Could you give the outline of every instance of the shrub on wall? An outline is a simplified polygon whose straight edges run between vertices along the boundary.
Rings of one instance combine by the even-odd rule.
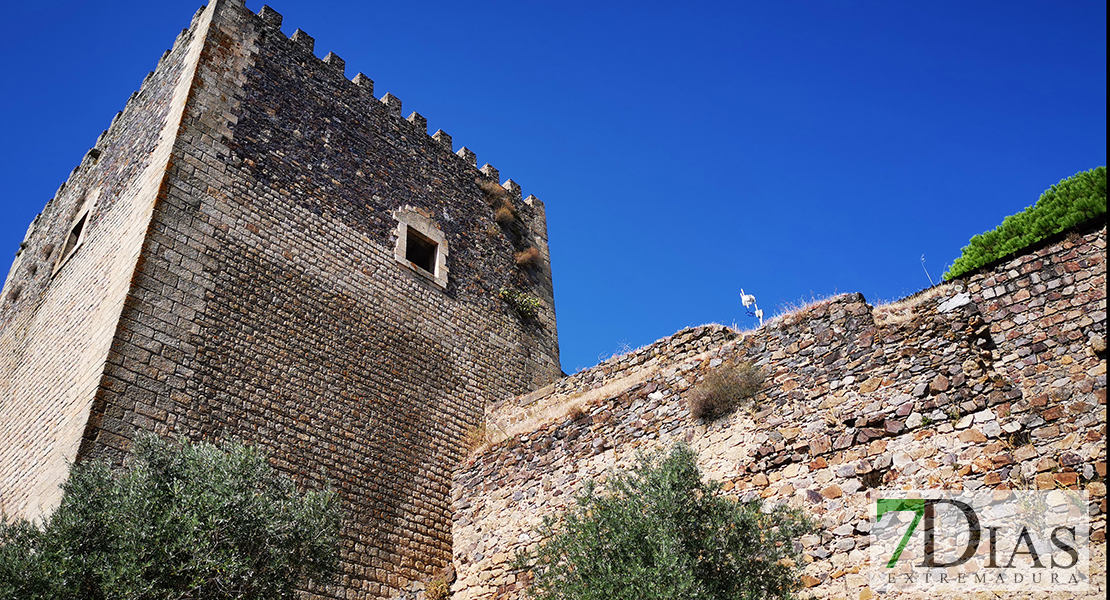
[[[1028,207],[1022,212],[1006,217],[996,229],[972,237],[960,256],[953,263],[944,275],[945,280],[951,279],[1023,248],[1051,235],[1106,212],[1107,200],[1106,166],[1101,166],[1085,172],[1081,172],[1061,181],[1044,192],[1035,205]]]
[[[538,265],[540,261],[540,253],[538,249],[534,247],[529,247],[524,250],[514,254],[514,261],[519,266],[525,267]]]
[[[813,527],[798,511],[781,506],[767,511],[759,499],[746,503],[722,495],[718,484],[703,481],[696,465],[696,454],[682,443],[664,454],[639,455],[636,469],[614,474],[601,491],[594,481],[588,482],[573,506],[560,520],[546,519],[540,534],[546,540],[534,553],[517,556],[517,568],[532,568],[534,576],[529,595],[540,600],[693,600],[789,598],[798,585],[799,547],[794,542]]]
[[[497,182],[477,178],[476,183],[490,201],[495,201],[505,197],[507,194],[507,190]]]
[[[688,398],[691,416],[696,419],[717,419],[742,406],[754,409],[754,398],[763,389],[764,377],[759,368],[748,362],[722,364],[710,371],[693,389]]]
[[[87,462],[72,467],[59,508],[40,526],[24,521],[0,522],[0,599],[42,600],[147,599],[294,599],[296,587],[307,582],[326,583],[338,572],[338,529],[340,516],[337,496],[331,491],[298,492],[290,479],[274,471],[259,452],[243,445],[173,444],[151,436],[138,439],[128,467],[116,472],[102,462]]]
[[[450,586],[443,578],[433,578],[427,585],[425,591],[426,600],[446,600],[450,595]]]
[[[517,217],[517,215],[510,206],[506,204],[496,209],[494,217],[497,223],[503,225],[507,225],[515,221]]]
[[[509,288],[501,288],[498,293],[498,296],[512,307],[521,317],[530,319],[535,317],[541,305],[541,301],[537,298],[526,293]]]

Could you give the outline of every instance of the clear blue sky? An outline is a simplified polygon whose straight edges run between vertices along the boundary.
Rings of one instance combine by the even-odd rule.
[[[1031,2],[603,2],[364,2],[273,0],[288,35],[299,27],[314,37],[319,57],[332,50],[346,60],[349,77],[362,70],[375,81],[378,95],[390,92],[428,118],[430,131],[443,130],[547,204],[563,368],[571,373],[627,347],[639,347],[688,326],[712,322],[754,326],[738,301],[741,286],[770,314],[789,301],[841,292],[862,292],[870,302],[899,298],[929,285],[920,256],[935,281],[969,238],[1034,202],[1045,188],[1078,171],[1106,164],[1106,3],[1101,1]],[[70,1],[6,4],[0,112],[6,122],[0,152],[0,269],[6,272],[26,227],[188,22],[200,0]]]

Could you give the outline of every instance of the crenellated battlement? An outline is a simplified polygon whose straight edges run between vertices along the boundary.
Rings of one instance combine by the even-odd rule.
[[[460,148],[456,153],[453,149],[451,136],[439,128],[429,136],[427,118],[415,111],[407,117],[403,116],[401,99],[391,93],[387,93],[380,98],[380,104],[389,114],[400,122],[405,122],[416,130],[428,136],[468,166],[478,171],[486,178],[497,180],[498,172],[487,164],[479,170],[476,153],[465,147]],[[345,61],[336,54],[330,51],[322,58],[315,57],[315,38],[298,28],[286,39],[330,69],[331,72],[345,78]],[[255,15],[267,31],[286,37],[280,30],[283,20],[282,15],[265,4]],[[374,81],[362,72],[358,72],[349,82],[359,88],[359,92],[374,96]],[[486,167],[492,169],[492,175],[486,171]]]
[[[360,72],[347,79],[345,61],[332,51],[318,59],[314,37],[299,29],[285,36],[280,14],[267,6],[249,12],[241,0],[208,0],[28,228],[0,297],[0,514],[36,518],[56,507],[70,465],[88,459],[123,461],[139,433],[248,442],[304,485],[330,483],[343,501],[341,576],[327,587],[298,590],[298,597],[325,600],[420,598],[431,576],[454,572],[453,599],[520,598],[527,580],[509,564],[515,550],[534,544],[532,524],[566,505],[582,482],[632,458],[637,448],[685,440],[699,453],[704,471],[730,494],[806,509],[825,531],[803,538],[805,583],[815,598],[873,597],[860,575],[868,543],[867,489],[909,486],[961,489],[1084,488],[1092,495],[1093,542],[1105,541],[1106,220],[1093,221],[890,306],[872,307],[858,294],[836,296],[743,333],[718,325],[689,329],[571,376],[561,377],[544,203],[454,142],[390,92],[376,97],[374,80]],[[690,401],[711,372],[747,361],[766,375],[753,407],[711,422],[690,417]],[[1105,595],[1105,543],[1093,547],[1100,557],[1094,597]],[[501,290],[524,293],[538,304],[532,313],[511,302]],[[484,434],[490,444],[467,455]]]

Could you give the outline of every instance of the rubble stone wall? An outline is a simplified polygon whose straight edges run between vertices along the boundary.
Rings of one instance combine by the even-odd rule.
[[[870,598],[866,575],[869,518],[866,492],[870,489],[1048,489],[1059,487],[1087,490],[1092,497],[1094,598],[1105,595],[1106,340],[1106,232],[1104,220],[1093,231],[1073,232],[995,266],[890,305],[874,309],[858,294],[839,296],[780,318],[704,354],[660,365],[649,377],[633,379],[580,408],[474,454],[455,474],[454,598],[520,598],[528,576],[508,566],[516,551],[539,543],[534,530],[543,517],[565,509],[583,481],[629,463],[636,450],[686,441],[698,452],[703,472],[737,497],[799,506],[820,524],[821,533],[803,538],[806,562],[802,581],[811,597]],[[693,422],[686,404],[690,391],[710,369],[737,359],[757,364],[767,377],[755,412],[739,411],[716,422]],[[711,327],[683,335],[710,335]],[[610,363],[605,371],[622,371]]]
[[[594,367],[563,378],[525,395],[507,398],[487,404],[485,411],[486,434],[489,439],[498,440],[513,433],[525,432],[530,423],[579,408],[593,398],[605,394],[611,389],[625,389],[644,379],[659,370],[695,357],[739,337],[738,333],[727,327],[719,325],[708,325],[683,330],[647,346],[622,355],[613,356]]]

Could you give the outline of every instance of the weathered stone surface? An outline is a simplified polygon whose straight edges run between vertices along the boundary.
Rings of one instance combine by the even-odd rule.
[[[292,40],[276,28],[275,12],[255,16],[238,0],[217,0],[201,11],[86,159],[37,220],[8,284],[23,287],[18,300],[0,302],[0,505],[6,514],[36,516],[52,507],[68,461],[97,457],[119,462],[141,430],[210,440],[236,438],[259,446],[279,468],[306,483],[329,481],[344,498],[343,575],[335,586],[313,592],[329,598],[385,598],[451,562],[451,474],[464,452],[464,435],[479,428],[488,400],[515,397],[554,381],[560,374],[544,205],[490,169],[480,171],[427,132],[423,118],[402,119],[397,98],[375,99],[369,79],[347,80],[339,57],[316,58],[311,37],[301,32]],[[64,260],[60,256],[75,214],[93,200],[80,246]],[[497,294],[502,287],[517,290],[540,301],[535,317],[523,317]],[[425,260],[408,259],[408,240],[435,245]],[[514,215],[503,225],[494,216],[499,205]],[[516,254],[530,249],[530,262],[518,265]]]
[[[421,115],[401,118],[401,101],[390,94],[377,101],[369,77],[345,80],[341,58],[316,59],[307,33],[286,37],[273,10],[254,16],[237,0],[221,0],[199,14],[33,225],[0,297],[0,381],[7,385],[0,399],[0,510],[17,515],[42,514],[54,504],[67,460],[97,455],[119,461],[138,431],[243,439],[264,447],[279,467],[307,481],[323,471],[352,507],[344,524],[343,578],[308,597],[379,598],[416,595],[425,579],[453,557],[455,598],[521,598],[528,578],[508,568],[514,552],[540,543],[533,526],[568,505],[584,481],[631,462],[637,450],[686,440],[699,455],[703,470],[731,495],[801,508],[827,529],[804,542],[807,593],[814,597],[872,597],[860,572],[866,547],[867,490],[889,488],[1078,488],[1091,492],[1092,540],[1105,540],[1105,226],[1096,224],[1046,242],[998,265],[877,309],[857,294],[837,296],[744,333],[720,326],[696,327],[557,381],[558,353],[543,204],[484,166],[441,131],[429,138]],[[689,419],[689,393],[709,371],[735,359],[760,364],[769,382],[752,408],[709,423]],[[427,273],[397,254],[404,216],[442,233],[445,272]],[[505,286],[524,290],[542,302],[536,319],[523,319],[495,295]],[[461,439],[484,420],[490,431],[515,432],[468,456]],[[66,253],[63,242],[85,207],[91,216],[77,252]],[[1105,594],[1105,549],[1096,549],[1093,597]],[[520,268],[514,256],[530,247],[539,253],[535,266]],[[499,202],[519,219],[503,227],[493,216]]]
[[[1105,292],[1093,285],[1076,311],[1067,297],[1031,296],[1019,309],[1024,319],[1013,319],[1014,290],[999,282],[1016,276],[1003,269],[975,274],[962,282],[972,300],[943,314],[936,309],[944,292],[873,310],[857,296],[843,296],[734,339],[724,339],[712,328],[681,332],[650,346],[650,372],[632,378],[627,374],[647,361],[641,356],[614,359],[573,376],[574,384],[597,393],[583,410],[614,415],[602,428],[589,428],[559,417],[539,422],[532,431],[473,455],[454,477],[457,502],[469,501],[472,509],[457,503],[455,530],[456,598],[522,598],[519,594],[473,585],[490,566],[477,557],[519,546],[517,536],[537,525],[542,515],[557,513],[572,500],[571,488],[547,493],[536,483],[546,478],[578,484],[615,466],[629,465],[636,448],[662,446],[682,439],[693,446],[708,477],[722,482],[731,495],[801,508],[825,526],[826,541],[804,540],[810,598],[871,597],[864,578],[849,580],[849,568],[866,568],[867,533],[855,525],[868,509],[866,492],[872,488],[980,489],[1083,487],[1102,503],[1105,466],[1105,380],[1092,375],[1104,361],[1066,333],[1081,328],[1105,331]],[[754,413],[739,412],[713,423],[690,421],[685,398],[705,373],[732,358],[761,364],[769,382],[792,381],[790,386],[768,385]],[[1041,261],[1041,281],[1063,279],[1056,265],[1085,260],[1089,280],[1105,285],[1105,229],[1085,232],[1082,257],[1048,245],[1027,258]],[[1026,363],[1019,350],[1043,343],[1041,352],[1072,359]],[[514,490],[536,490],[532,499],[514,503],[497,499]],[[1104,505],[1091,503],[1096,534],[1105,523]],[[524,437],[543,448],[545,464],[537,464],[538,453],[521,450]],[[592,437],[603,437],[611,449],[596,456],[589,449]],[[1037,462],[1043,458],[1061,468],[1037,472]],[[865,344],[869,350],[850,361],[841,360]],[[1000,290],[985,298],[983,281]],[[493,408],[488,418],[496,423],[503,408]],[[647,390],[663,394],[650,405]],[[1096,580],[1105,583],[1104,558]],[[703,345],[691,339],[720,339]]]

